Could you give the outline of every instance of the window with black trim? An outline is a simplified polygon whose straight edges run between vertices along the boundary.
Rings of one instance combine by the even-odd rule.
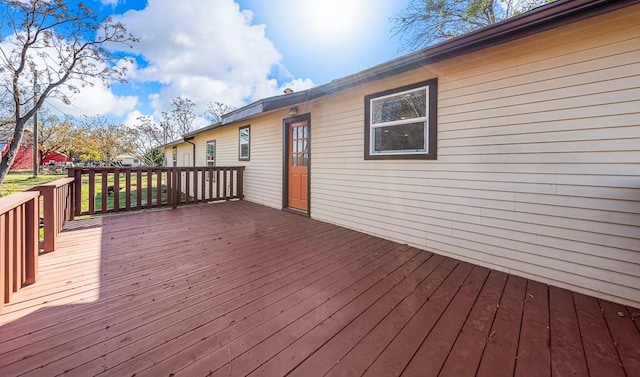
[[[437,159],[437,78],[426,81],[365,96],[365,159]]]
[[[250,161],[250,126],[239,127],[239,161]]]

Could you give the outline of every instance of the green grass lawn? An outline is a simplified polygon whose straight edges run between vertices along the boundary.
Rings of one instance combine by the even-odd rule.
[[[106,195],[106,208],[110,210],[115,208],[115,194],[107,192],[105,193],[102,192],[102,182],[103,178],[101,174],[96,174],[94,183],[95,193],[94,204],[96,212],[102,210],[102,202],[103,194]],[[146,174],[142,174],[140,182],[138,182],[136,173],[131,175],[130,199],[132,208],[137,205],[137,193],[138,185],[140,185],[141,200],[144,206],[147,200],[147,196],[148,182]],[[82,205],[82,211],[89,211],[89,177],[85,174],[82,179],[82,187],[81,191]],[[119,183],[120,191],[118,196],[119,208],[125,208],[126,204],[125,178],[123,174],[119,178]],[[157,175],[153,173],[151,186],[152,194],[152,200],[156,200],[157,184]],[[166,202],[166,188],[164,180],[161,186],[161,201]],[[114,186],[114,174],[107,174],[107,186]]]
[[[36,178],[30,173],[9,173],[6,177],[5,181],[0,185],[0,197],[9,195],[13,193],[26,191],[33,187],[62,178],[66,178],[66,174],[39,174]]]
[[[62,178],[66,178],[66,174],[40,174],[36,178],[31,174],[9,173],[0,188],[0,196],[6,196],[14,193],[26,191],[33,187]],[[142,204],[145,204],[147,200],[147,188],[148,182],[146,174],[142,174],[140,182],[137,181],[137,175],[132,173],[131,178],[130,198],[132,207],[137,206],[137,192],[138,184],[140,184]],[[94,185],[95,192],[94,201],[95,210],[99,212],[102,208],[102,174],[96,174]],[[89,211],[89,179],[88,175],[84,175],[82,180],[81,197],[81,207],[83,211]],[[119,207],[124,209],[126,205],[125,178],[122,174],[119,180],[119,186],[121,190],[119,193]],[[153,173],[152,180],[152,200],[156,201],[157,179],[157,175]],[[114,194],[105,193],[107,201],[107,209],[114,209]],[[162,193],[161,199],[164,203],[167,200],[164,179],[161,186]],[[107,186],[114,186],[114,174],[107,174]]]

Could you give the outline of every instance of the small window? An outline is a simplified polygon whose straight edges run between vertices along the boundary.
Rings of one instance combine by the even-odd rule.
[[[216,165],[216,140],[206,141],[206,166],[211,167],[215,167]]]
[[[239,160],[244,161],[250,161],[250,126],[246,126],[239,128]]]
[[[427,81],[370,95],[365,96],[365,159],[436,159],[437,145],[437,114],[437,78]]]
[[[178,154],[177,150],[177,146],[173,146],[172,149],[172,163],[173,167],[177,167]]]

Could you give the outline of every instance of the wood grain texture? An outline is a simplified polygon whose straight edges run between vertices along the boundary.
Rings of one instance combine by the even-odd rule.
[[[70,221],[60,235],[57,251],[40,256],[40,277],[36,283],[17,292],[0,317],[0,370],[2,375],[127,376],[199,376],[284,375],[301,376],[418,375],[461,376],[484,375],[545,375],[578,372],[584,376],[617,375],[638,376],[640,335],[635,309],[549,286],[318,221],[243,201]]]

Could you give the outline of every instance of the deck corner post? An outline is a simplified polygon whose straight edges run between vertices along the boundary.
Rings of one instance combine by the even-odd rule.
[[[74,199],[72,205],[74,216],[80,216],[82,212],[82,198],[81,194],[82,178],[82,173],[80,169],[73,169],[74,179],[73,192],[74,190]]]
[[[55,250],[56,244],[56,238],[58,231],[58,221],[59,217],[58,210],[56,203],[56,187],[49,185],[40,186],[40,193],[43,197],[44,234],[44,252],[50,252]]]
[[[37,279],[38,267],[39,236],[38,232],[39,228],[39,194],[25,203],[25,217],[24,221],[25,231],[24,257],[25,269],[24,285],[29,285],[35,283]]]
[[[238,196],[240,200],[244,200],[243,183],[243,179],[245,168],[245,166],[241,166],[239,171],[238,174],[238,186],[237,188],[238,192]]]

